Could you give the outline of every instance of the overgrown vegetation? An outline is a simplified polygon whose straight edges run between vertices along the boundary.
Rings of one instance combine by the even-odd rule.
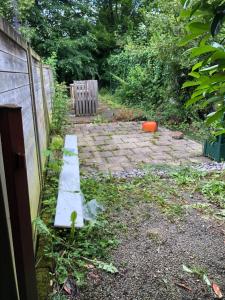
[[[64,299],[64,294],[68,294],[67,285],[72,285],[72,293],[76,293],[77,288],[84,284],[85,276],[89,269],[97,268],[105,270],[112,273],[117,272],[116,268],[110,263],[105,263],[108,259],[108,249],[118,244],[114,237],[110,225],[104,216],[100,216],[97,221],[90,221],[81,229],[75,230],[74,224],[76,216],[71,215],[71,230],[61,229],[55,229],[53,225],[54,220],[56,203],[58,191],[58,186],[59,174],[62,162],[61,158],[62,152],[63,140],[58,136],[53,138],[48,152],[49,162],[47,169],[47,176],[45,182],[45,186],[43,194],[43,204],[41,218],[36,219],[34,222],[38,231],[40,240],[37,259],[38,263],[38,271],[40,294],[40,299],[45,299],[47,295],[47,283],[52,284],[49,288],[50,292],[49,299]],[[45,277],[41,277],[39,273],[44,266],[45,272],[49,272],[48,283]]]
[[[115,236],[121,234],[121,229],[126,235],[126,227],[116,221],[116,216],[122,210],[128,210],[140,203],[145,203],[151,205],[156,205],[163,215],[172,222],[176,222],[183,219],[190,209],[196,209],[203,214],[217,216],[214,210],[209,210],[209,206],[204,205],[207,200],[219,209],[224,207],[224,199],[222,199],[224,193],[223,174],[214,174],[210,175],[188,168],[177,169],[160,167],[160,170],[165,172],[165,178],[158,175],[157,168],[150,167],[148,174],[142,178],[118,179],[111,176],[104,176],[100,174],[94,178],[85,178],[81,180],[81,188],[84,194],[85,202],[96,198],[107,210],[98,217],[97,221],[93,221],[86,223],[85,227],[81,229],[75,229],[73,225],[71,230],[59,229],[53,229],[53,220],[55,211],[59,174],[61,166],[61,160],[63,140],[58,136],[53,138],[48,154],[49,156],[49,163],[47,171],[46,183],[43,196],[43,201],[42,216],[35,221],[38,230],[40,235],[40,245],[37,259],[38,269],[48,266],[49,275],[47,281],[51,283],[51,294],[50,299],[66,299],[77,293],[77,289],[85,284],[86,275],[94,274],[98,277],[98,268],[113,273],[117,271],[110,261],[109,251],[119,243]],[[188,192],[194,197],[201,194],[205,199],[201,205],[188,205],[183,200],[183,193]],[[46,297],[46,291],[45,289],[41,297]],[[214,186],[214,189],[208,189],[209,186]],[[133,222],[137,222],[134,215]],[[210,194],[206,193],[210,190]]]
[[[142,21],[134,34],[128,36],[123,50],[118,54],[111,55],[108,61],[111,76],[112,88],[121,102],[130,105],[138,106],[148,112],[149,116],[159,121],[168,122],[172,124],[177,124],[183,121],[191,121],[190,118],[198,118],[197,114],[192,113],[192,117],[184,108],[183,105],[187,99],[188,94],[181,90],[182,84],[185,80],[190,63],[186,55],[181,55],[183,51],[177,44],[182,33],[184,24],[180,22],[178,13],[181,7],[178,0],[167,2],[159,0],[148,5],[142,12]]]
[[[101,269],[114,274],[117,270],[108,260],[108,250],[119,243],[114,238],[110,225],[104,216],[99,216],[98,220],[88,222],[82,229],[75,229],[76,211],[71,214],[71,230],[61,229],[54,229],[54,225],[55,210],[58,192],[59,177],[62,165],[62,157],[63,153],[70,154],[67,150],[63,149],[64,128],[67,123],[68,106],[69,100],[65,84],[60,84],[55,81],[55,93],[53,103],[51,126],[51,142],[49,148],[45,153],[48,158],[48,163],[46,169],[45,185],[43,190],[42,209],[41,216],[34,221],[37,230],[39,235],[39,244],[37,258],[37,274],[39,289],[39,299],[67,299],[65,295],[72,295],[76,294],[78,287],[85,283],[85,275],[89,269]],[[54,57],[48,61],[54,71]],[[71,288],[71,293],[67,291]]]

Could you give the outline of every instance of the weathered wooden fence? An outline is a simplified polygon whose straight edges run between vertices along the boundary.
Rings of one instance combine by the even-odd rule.
[[[98,84],[97,80],[87,80],[85,81],[74,81],[74,83],[70,85],[70,89],[71,97],[76,116],[88,115],[92,115],[96,114],[98,106]]]
[[[31,211],[31,218],[33,219],[38,215],[41,189],[43,181],[43,170],[45,162],[45,158],[44,151],[46,150],[48,138],[49,122],[51,118],[52,103],[52,99],[54,91],[53,80],[53,75],[49,66],[43,65],[39,56],[33,51],[25,40],[2,19],[0,19],[0,105],[14,105],[22,107],[23,126],[26,158],[28,181],[29,195]]]

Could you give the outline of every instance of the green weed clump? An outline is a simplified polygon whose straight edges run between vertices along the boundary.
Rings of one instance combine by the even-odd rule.
[[[211,203],[213,203],[222,208],[225,208],[225,183],[224,181],[225,173],[223,172],[217,174],[213,174],[211,178],[203,183],[200,188],[201,191],[203,195],[207,197]]]
[[[52,134],[56,134],[61,135],[63,134],[63,130],[67,122],[67,117],[69,101],[69,98],[67,94],[67,88],[65,84],[61,83],[62,84],[56,83],[55,86],[55,91],[53,103],[52,114],[51,130]]]

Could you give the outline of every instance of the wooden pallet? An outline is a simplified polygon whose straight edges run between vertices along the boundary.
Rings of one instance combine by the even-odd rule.
[[[71,96],[76,116],[87,116],[96,114],[98,106],[98,84],[97,80],[88,80],[86,81],[74,81],[74,83],[70,86]]]

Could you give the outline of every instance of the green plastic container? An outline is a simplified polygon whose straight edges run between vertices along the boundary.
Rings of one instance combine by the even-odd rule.
[[[212,141],[206,140],[204,144],[204,148],[203,153],[204,156],[209,157],[214,160],[218,162],[225,161],[225,135],[220,135],[222,136],[218,136],[216,141]]]

